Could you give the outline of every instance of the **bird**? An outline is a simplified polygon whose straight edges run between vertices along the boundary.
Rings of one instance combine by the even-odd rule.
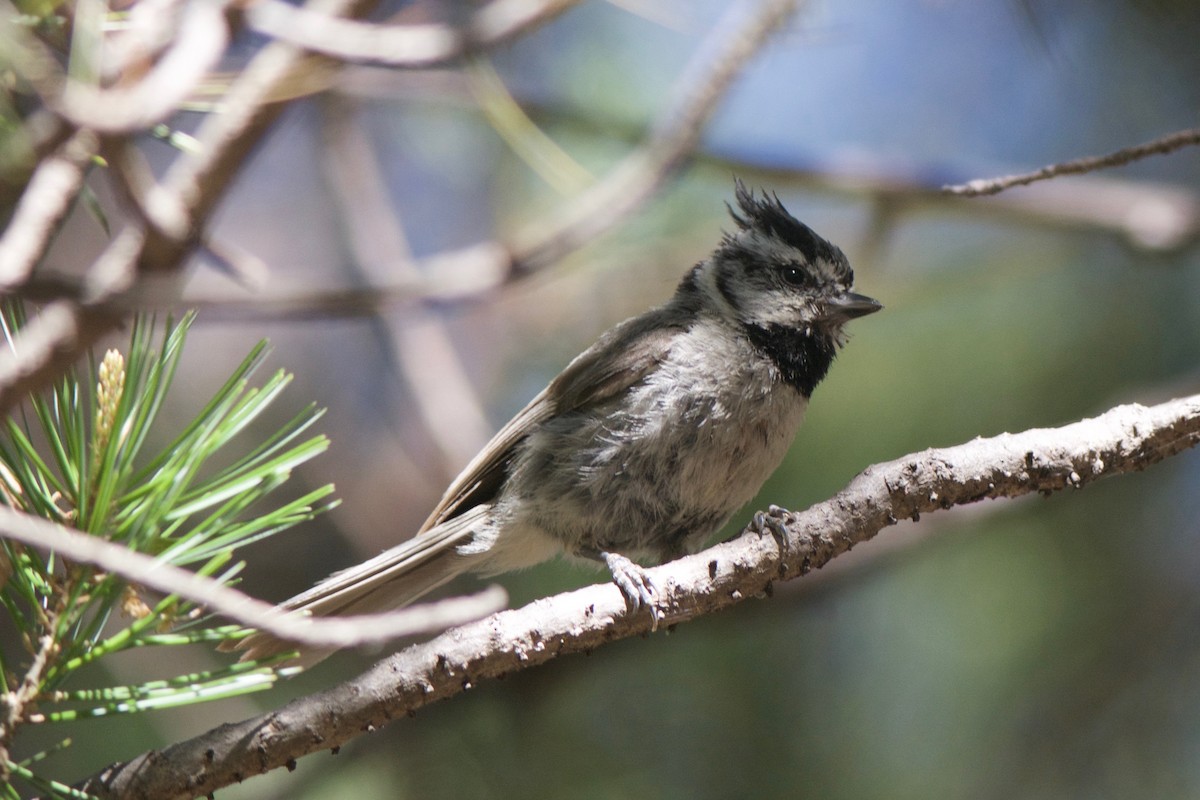
[[[407,605],[464,572],[488,576],[524,568],[563,554],[604,562],[634,611],[645,606],[655,615],[655,588],[639,561],[665,562],[697,550],[758,492],[789,450],[814,391],[846,341],[845,323],[881,310],[880,302],[853,291],[854,272],[843,252],[790,214],[774,193],[755,192],[735,178],[734,205],[726,204],[735,227],[722,235],[712,254],[688,270],[666,303],[614,326],[571,362],[493,437],[450,485],[415,536],[361,564],[336,573],[280,605],[284,609],[320,617],[374,613]],[[245,659],[261,659],[298,648],[261,630],[235,644]],[[309,666],[331,651],[300,649],[299,664]]]

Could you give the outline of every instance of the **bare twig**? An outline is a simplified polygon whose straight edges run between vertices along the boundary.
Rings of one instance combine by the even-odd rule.
[[[502,588],[493,587],[471,597],[455,598],[383,614],[333,619],[315,619],[281,611],[277,606],[257,600],[220,583],[119,545],[0,505],[0,538],[8,538],[43,551],[51,551],[74,562],[85,563],[161,593],[181,597],[229,618],[240,624],[270,633],[286,640],[319,648],[355,647],[439,630],[483,617],[505,606],[506,595]]]
[[[128,88],[101,89],[68,80],[61,97],[52,102],[52,106],[63,116],[79,126],[110,134],[136,133],[164,119],[178,108],[204,76],[217,64],[227,45],[229,32],[224,15],[224,4],[211,0],[193,0],[184,8],[174,44],[146,75]]]
[[[1194,189],[1177,184],[1096,176],[1047,183],[1037,192],[1004,193],[984,203],[966,203],[942,190],[938,168],[855,152],[830,154],[825,163],[812,167],[750,161],[699,149],[689,156],[696,162],[723,176],[735,173],[748,181],[830,193],[874,203],[885,203],[893,210],[909,215],[928,209],[1069,229],[1100,230],[1127,237],[1134,246],[1166,251],[1185,246],[1200,234],[1200,202]],[[359,66],[348,71],[338,90],[362,99],[412,99],[471,108],[474,102],[468,81],[452,73],[403,73]],[[538,123],[570,127],[594,135],[636,142],[646,136],[638,126],[611,119],[597,120],[564,105],[521,98],[521,105]]]
[[[22,16],[9,0],[0,0],[0,53],[5,64],[19,74],[24,81],[37,92],[44,102],[49,102],[60,94],[64,85],[65,77],[57,59],[50,48],[30,33],[28,29],[16,22]]]
[[[89,345],[105,331],[119,325],[121,317],[110,312],[85,309],[68,301],[55,301],[45,307],[15,334],[11,349],[0,349],[0,395],[14,403],[42,382],[46,376],[59,374],[73,363],[77,354],[76,347]]]
[[[693,157],[717,171],[772,186],[832,193],[872,202],[888,212],[888,225],[897,224],[896,216],[931,210],[1058,229],[1098,231],[1124,237],[1131,245],[1157,251],[1177,250],[1200,237],[1200,200],[1192,190],[1178,186],[1092,177],[1049,183],[1036,193],[1003,194],[984,203],[962,203],[913,175],[900,176],[866,170],[800,170],[736,161],[701,152]],[[410,277],[369,286],[301,291],[281,291],[244,296],[227,293],[181,298],[177,291],[142,285],[134,292],[110,304],[112,311],[185,305],[202,311],[204,320],[303,320],[366,317],[438,299],[446,294],[445,284],[434,291],[423,280]],[[471,287],[493,288],[498,262],[505,258],[506,246],[500,242],[491,242],[429,259],[448,258],[447,265],[436,270],[461,276],[460,297],[472,299]],[[20,290],[23,297],[40,301],[81,296],[81,287],[64,282],[61,276],[35,276]],[[867,260],[871,248],[859,243],[859,260]]]
[[[751,533],[648,572],[659,590],[666,623],[677,624],[761,595],[774,581],[802,576],[901,519],[981,500],[1082,487],[1102,477],[1140,470],[1200,443],[1200,399],[1198,395],[1153,406],[1123,405],[1100,416],[1061,427],[978,439],[952,448],[932,449],[868,468],[833,498],[786,518],[786,543]],[[484,680],[540,664],[567,653],[588,652],[613,640],[651,633],[650,614],[627,612],[622,592],[609,582],[537,601],[523,608],[503,612],[397,653],[351,681],[256,718],[222,726],[200,736],[111,767],[82,784],[86,790],[108,798],[191,798],[286,764],[303,755],[332,748],[438,700],[456,695]]]
[[[46,250],[55,231],[68,212],[82,187],[89,163],[99,147],[98,137],[90,131],[80,131],[63,144],[58,153],[44,160],[38,165],[0,239],[0,292],[8,292],[25,282]]]
[[[141,0],[126,10],[123,24],[106,35],[103,62],[100,66],[102,83],[117,83],[143,71],[147,65],[160,58],[163,51],[182,34],[187,34],[181,28],[185,6],[198,0]],[[225,0],[215,0],[219,5],[229,5]]]
[[[944,186],[943,193],[967,197],[993,195],[1010,188],[1071,174],[1081,174],[1123,165],[1153,155],[1167,154],[1184,147],[1200,145],[1200,129],[1191,129],[1177,132],[1142,144],[1124,148],[1102,156],[1086,157],[1045,166],[1033,172],[989,179],[976,179],[965,184]]]
[[[510,242],[492,241],[426,258],[416,270],[426,278],[398,282],[388,287],[295,298],[255,298],[252,302],[258,315],[300,318],[333,314],[367,314],[406,302],[433,301],[440,302],[479,297],[510,281],[519,279],[552,263],[610,229],[639,207],[693,151],[710,116],[738,73],[772,33],[792,14],[801,0],[766,0],[738,3],[715,27],[696,53],[672,95],[677,99],[644,142],[602,181],[566,205],[565,210],[549,220],[530,226]],[[135,305],[162,305],[177,302],[175,294],[155,295],[155,290],[133,286],[128,258],[113,257],[112,265],[126,264],[125,279],[114,266],[97,275],[83,293],[88,302],[98,303],[108,296],[114,309]],[[186,181],[167,176],[167,189],[178,185],[185,207],[192,208]],[[240,124],[227,113],[208,120],[237,131]],[[193,165],[194,183],[205,183],[211,170],[203,164]],[[202,128],[201,140],[216,140],[212,149],[219,151],[220,137],[206,135]],[[245,74],[238,84],[256,85],[261,81]],[[231,92],[227,103],[236,108],[244,104]],[[216,301],[214,310],[238,304]],[[147,245],[149,254],[163,249]],[[122,284],[129,292],[120,294]]]
[[[1041,185],[1036,192],[1006,193],[978,201],[980,205],[986,205],[988,214],[1021,222],[1077,229],[1105,231],[1122,235],[1131,246],[1161,252],[1170,252],[1187,246],[1200,238],[1200,199],[1192,188],[1161,183],[1124,181],[1097,175],[1052,181]],[[942,197],[953,202],[956,210],[977,205],[962,203],[949,194]]]
[[[346,62],[374,63],[391,67],[426,68],[452,62],[474,52],[501,44],[553,19],[580,0],[495,0],[471,15],[462,25],[432,24],[398,26],[377,24],[338,18],[313,10],[295,7],[279,0],[258,0],[248,8],[247,19],[251,28],[279,40]]]
[[[178,241],[184,240],[190,234],[188,210],[181,205],[178,195],[164,190],[156,183],[143,155],[132,142],[126,139],[119,139],[111,142],[104,150],[110,173],[121,197],[141,222],[161,236]]]
[[[511,262],[503,277],[507,279],[545,266],[612,228],[651,196],[693,151],[716,107],[744,66],[801,5],[800,0],[765,0],[755,4],[739,3],[723,16],[700,46],[671,93],[673,103],[655,125],[648,140],[599,183],[568,204],[565,211],[545,223],[535,224],[517,237],[511,249]],[[428,272],[435,284],[438,280],[437,272]]]
[[[448,481],[474,456],[493,432],[455,347],[441,319],[423,309],[416,309],[401,323],[392,315],[382,315],[376,320],[395,376],[407,386],[418,414],[438,451],[443,481]],[[414,283],[420,282],[403,229],[396,219],[374,150],[348,100],[323,107],[322,126],[328,140],[323,159],[354,257],[353,263],[368,284],[385,274]]]
[[[15,731],[26,719],[26,711],[37,699],[45,672],[58,648],[58,644],[52,635],[46,634],[39,638],[34,656],[21,681],[10,691],[4,692],[0,699],[0,704],[3,708],[3,713],[0,717],[0,780],[7,781],[9,777],[10,749]],[[56,621],[52,612],[48,621],[52,624]]]
[[[479,295],[549,265],[610,229],[647,200],[693,150],[722,97],[750,58],[760,51],[767,38],[793,14],[800,0],[764,0],[758,3],[737,3],[714,27],[693,58],[671,94],[675,100],[643,144],[621,162],[605,179],[568,203],[564,211],[519,233],[512,243],[491,242],[430,258],[421,267],[428,281],[415,290],[427,299],[450,300]]]
[[[151,190],[166,193],[171,207],[184,209],[186,236],[180,237],[149,228],[139,220],[118,232],[85,277],[77,303],[57,302],[55,318],[39,326],[40,314],[18,335],[16,354],[0,353],[0,412],[6,412],[26,394],[56,376],[101,337],[119,326],[127,309],[114,300],[135,288],[142,271],[176,274],[199,237],[202,228],[247,157],[283,109],[283,104],[274,101],[284,87],[309,65],[304,54],[288,44],[274,42],[258,53],[232,86],[223,103],[223,113],[207,116],[197,134],[199,149],[180,157],[171,167],[161,185]],[[312,0],[313,7],[327,14],[362,13],[373,0]]]

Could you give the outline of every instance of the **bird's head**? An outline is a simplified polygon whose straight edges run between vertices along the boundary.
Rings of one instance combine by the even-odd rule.
[[[840,345],[843,325],[851,319],[873,313],[882,307],[877,301],[852,291],[854,274],[843,252],[792,216],[773,194],[757,196],[739,180],[735,188],[736,207],[729,210],[737,229],[725,235],[700,276],[710,297],[720,305],[722,311],[743,325],[766,329],[781,328],[829,337]]]

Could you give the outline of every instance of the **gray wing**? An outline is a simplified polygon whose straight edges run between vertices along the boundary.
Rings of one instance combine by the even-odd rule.
[[[683,315],[668,305],[627,320],[604,334],[598,341],[572,361],[555,379],[508,422],[454,480],[419,531],[424,532],[480,504],[494,500],[506,476],[509,464],[520,444],[537,425],[556,415],[584,409],[612,398],[632,387],[663,361],[669,351],[675,331],[687,327]]]

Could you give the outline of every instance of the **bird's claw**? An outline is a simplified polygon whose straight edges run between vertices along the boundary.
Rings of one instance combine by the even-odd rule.
[[[657,606],[658,592],[645,569],[626,557],[616,553],[605,552],[600,554],[611,572],[613,579],[624,595],[633,612],[645,607],[650,612],[652,621],[652,631],[656,631],[663,614]]]
[[[779,544],[781,551],[786,552],[790,549],[788,532],[786,523],[791,514],[789,510],[771,503],[766,512],[760,511],[755,512],[750,526],[753,531],[761,536],[769,533],[773,535]]]

